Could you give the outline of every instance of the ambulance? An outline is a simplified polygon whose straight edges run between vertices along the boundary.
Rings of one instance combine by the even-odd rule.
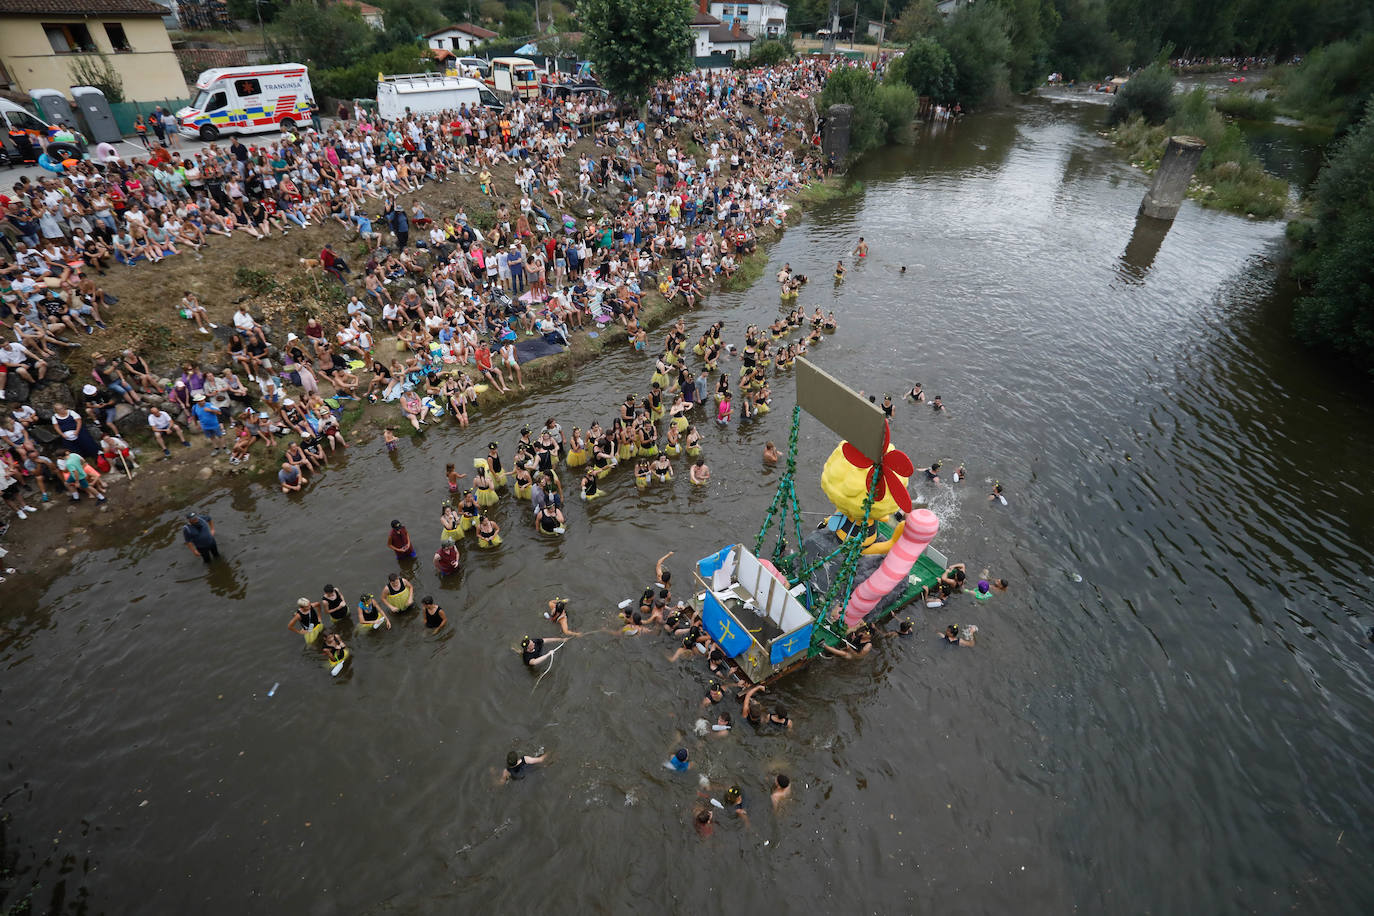
[[[309,124],[313,94],[306,67],[300,63],[208,69],[196,81],[197,97],[191,105],[176,112],[182,135],[212,141],[223,134],[249,134],[295,128],[300,123]]]

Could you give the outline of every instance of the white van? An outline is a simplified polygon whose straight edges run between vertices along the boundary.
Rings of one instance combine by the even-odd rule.
[[[300,122],[310,123],[309,111],[313,93],[305,66],[299,63],[242,67],[216,68],[202,72],[196,82],[197,96],[194,102],[176,113],[182,134],[210,141],[223,134],[250,134],[294,128]]]
[[[0,150],[17,162],[36,160],[39,154],[47,152],[49,157],[58,161],[82,158],[86,148],[85,139],[78,133],[48,123],[21,106],[5,99],[0,99]],[[6,156],[0,156],[1,162]]]
[[[407,110],[414,114],[434,114],[445,111],[458,111],[464,104],[470,109],[482,107],[500,111],[504,106],[494,92],[482,82],[475,79],[434,74],[418,73],[382,77],[378,82],[377,97],[377,112],[383,119],[395,120],[406,116]]]
[[[489,73],[484,81],[502,98],[517,96],[527,99],[537,99],[541,92],[539,78],[541,73],[533,62],[525,58],[511,57],[500,57],[492,59]]]

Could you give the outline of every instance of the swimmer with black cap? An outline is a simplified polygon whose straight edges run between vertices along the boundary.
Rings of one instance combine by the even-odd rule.
[[[525,636],[520,643],[521,648],[522,662],[531,667],[536,667],[548,661],[557,650],[558,646],[544,653],[545,644],[560,644],[566,642],[569,637],[557,637],[535,638]]]
[[[539,764],[545,761],[547,754],[542,754],[535,756],[524,755],[512,749],[508,754],[506,760],[506,765],[502,772],[500,782],[504,784],[510,781],[523,779],[525,775],[525,769],[529,766]]]

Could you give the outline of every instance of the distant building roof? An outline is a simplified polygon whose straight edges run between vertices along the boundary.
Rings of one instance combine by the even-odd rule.
[[[433,31],[423,37],[428,38],[454,31],[460,32],[482,40],[487,40],[498,36],[497,32],[485,29],[470,23],[462,23],[460,24],[452,24]]]
[[[742,32],[737,21],[732,29],[723,25],[710,29],[707,36],[712,43],[751,43],[755,40],[753,36],[746,32]]]
[[[694,17],[691,23],[692,26],[718,26],[722,24],[719,19],[707,13],[698,12]]]
[[[150,0],[0,0],[0,15],[107,16],[113,15],[128,16],[164,16],[168,9]]]

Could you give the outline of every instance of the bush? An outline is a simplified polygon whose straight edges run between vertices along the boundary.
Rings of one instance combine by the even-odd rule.
[[[1374,69],[1368,62],[1374,59],[1374,31],[1365,35],[1358,41],[1341,41],[1313,50],[1298,67],[1282,72],[1279,78],[1282,84],[1281,107],[1284,112],[1302,120],[1334,126],[1353,123],[1362,117],[1365,100],[1374,94]]]
[[[911,87],[917,96],[925,96],[937,103],[953,102],[956,74],[954,64],[948,52],[936,39],[923,37],[914,41],[902,57],[896,59],[889,67],[886,78],[889,83],[901,82]]]
[[[1298,274],[1312,283],[1312,294],[1297,301],[1294,320],[1296,332],[1307,342],[1334,350],[1357,360],[1361,367],[1374,373],[1374,173],[1368,165],[1374,161],[1374,101],[1368,103],[1362,121],[1336,147],[1318,179],[1314,197],[1315,225],[1300,225],[1288,234],[1304,247],[1294,265]]]
[[[1174,89],[1175,81],[1173,72],[1163,63],[1155,63],[1139,71],[1118,89],[1109,111],[1109,121],[1113,124],[1123,123],[1141,115],[1151,124],[1162,124],[1169,118],[1175,107]]]
[[[1213,99],[1214,108],[1228,116],[1253,121],[1273,121],[1277,108],[1277,103],[1270,99],[1247,92],[1226,92]]]
[[[235,272],[235,282],[240,286],[248,290],[252,295],[259,296],[273,292],[277,287],[276,280],[270,272],[246,267],[238,267]]]
[[[819,102],[820,111],[825,112],[833,105],[846,104],[853,106],[850,136],[850,153],[856,156],[885,143],[899,139],[903,130],[909,125],[916,109],[917,99],[910,87],[903,85],[884,85],[877,82],[866,68],[852,68],[846,67],[833,72],[828,79]]]

